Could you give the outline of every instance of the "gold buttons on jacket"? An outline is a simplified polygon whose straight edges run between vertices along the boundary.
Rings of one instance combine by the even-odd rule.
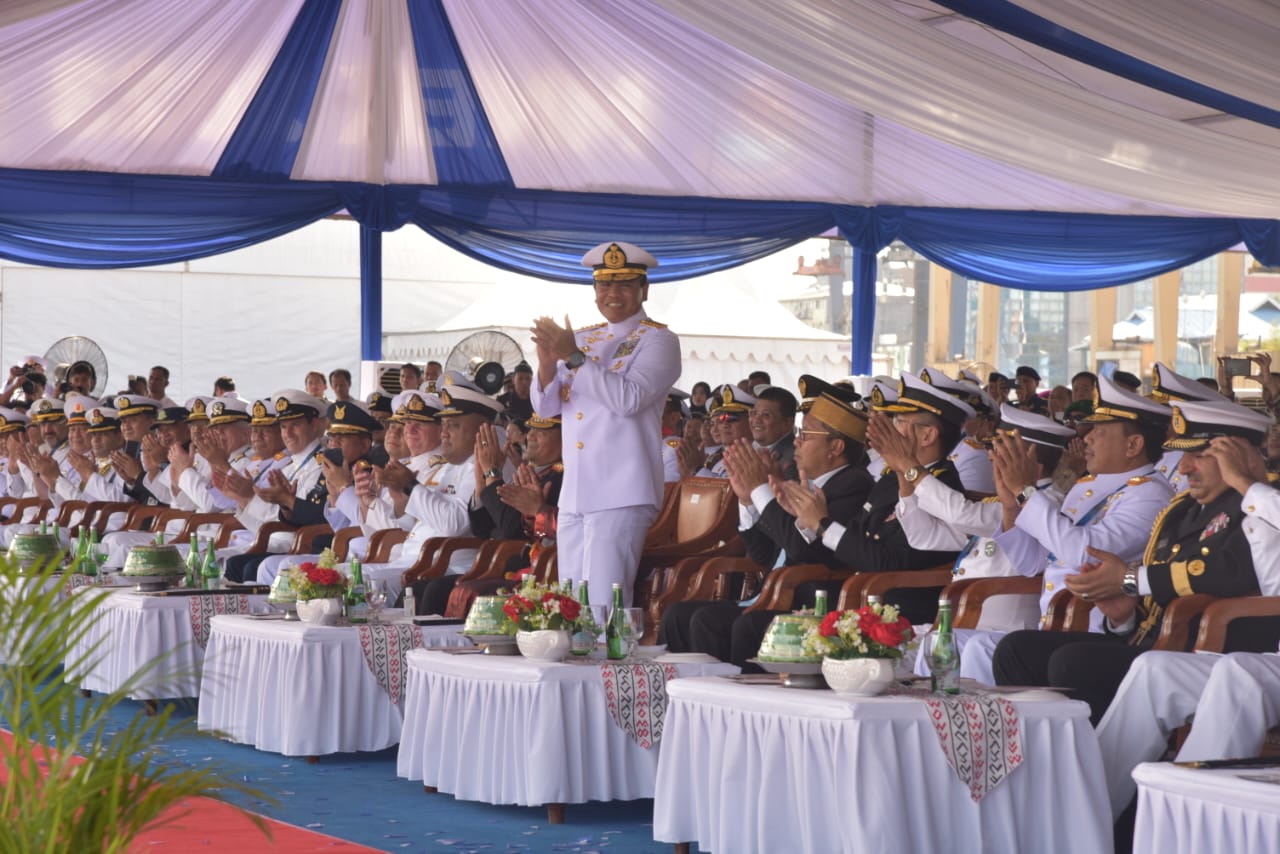
[[[577,441],[577,448],[582,450],[584,446],[583,442],[579,441],[578,443]]]
[[[1044,586],[1046,591],[1052,591],[1054,588],[1054,584],[1051,582],[1046,582]]]
[[[578,420],[582,420],[584,416],[583,412],[579,412],[575,415]]]

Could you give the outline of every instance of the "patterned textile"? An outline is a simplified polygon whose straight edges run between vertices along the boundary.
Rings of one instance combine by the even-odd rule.
[[[379,684],[396,706],[400,705],[403,695],[407,667],[406,655],[409,650],[423,645],[423,632],[418,626],[403,624],[362,624],[358,626],[361,647],[367,665]]]
[[[666,682],[676,676],[676,665],[645,662],[630,664],[605,664],[600,667],[610,716],[614,723],[643,748],[649,749],[661,739],[667,703]]]
[[[192,632],[194,640],[202,650],[206,647],[211,627],[211,621],[214,616],[228,614],[249,614],[249,598],[247,594],[219,594],[213,595],[193,595],[188,597]]]
[[[97,580],[95,577],[77,573],[69,573],[64,576],[64,581],[61,591],[61,597],[65,599],[70,597],[76,589],[86,586],[91,586],[95,584]]]
[[[1023,762],[1019,720],[1013,703],[1004,698],[968,695],[942,698],[930,697],[925,700],[942,749],[949,763],[960,779],[969,789],[972,800],[977,802]]]

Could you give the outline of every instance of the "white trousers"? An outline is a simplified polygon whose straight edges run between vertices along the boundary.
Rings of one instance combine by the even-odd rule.
[[[557,564],[559,580],[573,580],[576,585],[584,579],[588,581],[591,605],[611,605],[611,585],[617,582],[621,585],[625,607],[631,607],[640,556],[646,536],[658,512],[658,507],[650,505],[635,505],[627,507],[583,513],[559,512],[557,527]]]
[[[1251,653],[1215,654],[1150,651],[1135,659],[1097,730],[1114,817],[1119,815],[1137,793],[1131,773],[1139,763],[1161,759],[1172,731],[1194,719],[1192,729],[1177,757],[1181,761],[1249,757],[1259,753],[1267,730],[1280,723],[1280,655]]]

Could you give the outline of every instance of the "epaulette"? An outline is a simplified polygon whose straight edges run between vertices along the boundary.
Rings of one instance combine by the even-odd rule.
[[[604,327],[608,324],[604,322],[579,328],[574,331],[579,332],[588,331]]]
[[[981,499],[981,503],[987,504],[1000,502],[999,496],[993,495],[991,496],[986,496]]]
[[[1274,484],[1280,481],[1280,472],[1268,472],[1267,475],[1269,483]]]
[[[973,437],[966,437],[964,442],[976,450],[987,450],[987,446],[979,440]]]
[[[930,470],[930,474],[934,475],[935,477],[939,477],[948,470],[945,466],[940,466]]]
[[[563,473],[564,469],[564,464],[561,462],[556,462],[551,465],[551,470],[557,473]]]
[[[1151,481],[1150,476],[1137,476],[1128,478],[1127,485],[1132,486],[1136,486]]]
[[[640,324],[643,325],[655,328],[667,328],[667,325],[647,318],[640,320]]]
[[[282,450],[273,456],[273,460],[280,460],[287,456],[288,456],[288,451]]]
[[[669,438],[665,440],[667,445],[672,448],[678,448],[682,444],[682,440],[679,438]]]
[[[1089,474],[1081,477],[1077,479],[1076,483],[1084,483],[1091,482],[1095,480],[1097,475]]]

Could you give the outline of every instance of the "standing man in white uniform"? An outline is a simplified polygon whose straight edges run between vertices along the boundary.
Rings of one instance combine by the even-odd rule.
[[[644,538],[660,507],[664,482],[660,420],[668,392],[682,371],[679,339],[664,325],[650,320],[641,307],[648,294],[647,270],[659,263],[647,251],[626,242],[600,244],[585,254],[581,263],[592,268],[597,306],[607,322],[576,331],[545,316],[533,321],[539,368],[530,394],[535,411],[547,418],[562,416],[564,479],[559,501],[558,556],[560,579],[589,580],[592,604],[609,604],[611,584],[621,583],[625,603],[630,606]]]

